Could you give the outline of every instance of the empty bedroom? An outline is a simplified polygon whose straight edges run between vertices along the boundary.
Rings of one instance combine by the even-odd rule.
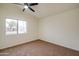
[[[79,3],[0,3],[0,56],[79,56]]]

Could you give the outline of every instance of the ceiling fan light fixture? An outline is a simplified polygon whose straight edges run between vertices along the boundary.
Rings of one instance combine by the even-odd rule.
[[[24,6],[25,9],[29,8],[27,7],[29,6]]]

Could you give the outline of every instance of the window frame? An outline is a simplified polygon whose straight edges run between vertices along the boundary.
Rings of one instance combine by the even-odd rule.
[[[6,31],[5,34],[8,35],[14,35],[19,34],[23,34],[27,33],[27,21],[21,20],[12,19],[10,18],[6,18],[5,21],[5,27]],[[15,20],[16,22],[16,33],[8,33],[7,30],[7,19],[10,19],[14,21]],[[19,24],[20,21],[24,22],[25,24],[25,31],[22,33],[19,32],[19,27],[20,29]],[[24,26],[23,25],[23,27],[24,27]]]

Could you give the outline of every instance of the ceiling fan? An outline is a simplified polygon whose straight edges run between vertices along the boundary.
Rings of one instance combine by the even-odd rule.
[[[33,12],[35,12],[35,10],[30,7],[33,6],[38,5],[38,3],[22,3],[24,4],[18,3],[14,3],[12,4],[23,5],[24,7],[22,11],[24,12],[26,9],[27,8]]]

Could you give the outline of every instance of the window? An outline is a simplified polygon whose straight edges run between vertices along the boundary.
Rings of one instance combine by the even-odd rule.
[[[26,33],[26,22],[24,21],[18,21],[18,32],[19,34],[24,33]]]
[[[19,34],[26,33],[26,25],[27,25],[26,21],[16,20],[10,19],[6,19],[6,35],[13,34],[17,34],[18,33]]]
[[[6,20],[6,34],[17,34],[17,20],[7,19]]]

